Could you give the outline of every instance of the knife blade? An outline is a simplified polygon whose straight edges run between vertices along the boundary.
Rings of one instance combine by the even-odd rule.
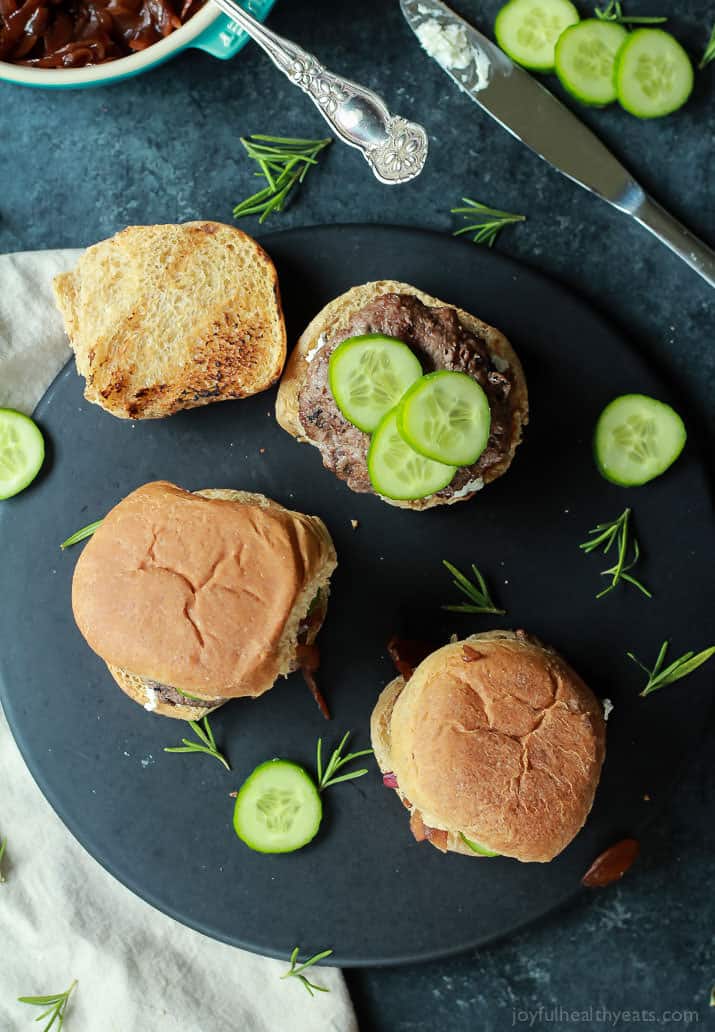
[[[680,257],[711,285],[715,287],[715,253],[647,195],[628,171],[589,128],[539,82],[517,65],[498,47],[440,0],[399,0],[403,15],[425,50],[458,86],[505,129],[553,167],[573,181],[634,218]]]

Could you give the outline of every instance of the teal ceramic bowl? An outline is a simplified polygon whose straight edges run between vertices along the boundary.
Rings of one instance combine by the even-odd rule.
[[[156,44],[134,54],[99,65],[74,69],[41,69],[0,61],[0,80],[24,86],[57,89],[75,89],[112,84],[142,73],[165,62],[187,48],[198,48],[220,59],[229,59],[239,52],[249,39],[248,35],[208,1],[187,23]],[[277,0],[242,0],[242,6],[257,19],[264,21]]]

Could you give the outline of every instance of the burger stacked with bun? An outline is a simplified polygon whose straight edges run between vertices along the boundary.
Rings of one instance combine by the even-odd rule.
[[[74,572],[72,602],[76,624],[90,646],[105,662],[121,689],[150,713],[196,721],[232,698],[257,697],[270,690],[277,678],[302,668],[317,696],[313,673],[319,662],[315,641],[325,617],[336,554],[330,535],[320,518],[290,511],[262,495],[230,490],[207,490],[191,493],[167,482],[153,482],[138,488],[111,510],[82,553]]]
[[[491,631],[446,645],[432,653],[405,676],[399,676],[383,690],[371,718],[372,748],[387,785],[394,789],[410,813],[410,828],[417,841],[427,840],[438,849],[474,857],[502,854],[526,862],[548,862],[560,853],[581,829],[591,809],[605,753],[605,724],[600,703],[574,670],[554,651],[520,631]]]

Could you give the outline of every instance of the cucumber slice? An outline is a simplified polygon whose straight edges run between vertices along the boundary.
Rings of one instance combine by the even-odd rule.
[[[678,109],[686,102],[692,90],[694,78],[692,63],[684,49],[673,36],[662,29],[637,29],[629,37],[619,52],[616,63],[615,80],[619,103],[624,109],[640,118],[652,118],[666,115]]]
[[[491,851],[486,847],[475,841],[470,839],[461,832],[460,833],[460,837],[465,844],[474,852],[485,857],[494,857],[500,855],[498,852]]]
[[[517,63],[531,70],[548,72],[554,68],[556,42],[565,30],[579,21],[579,13],[569,0],[510,0],[498,13],[495,23],[495,36],[500,47]]]
[[[289,761],[274,759],[258,766],[246,780],[237,795],[233,820],[235,834],[253,850],[264,853],[286,853],[300,849],[312,840],[318,831],[322,817],[322,803],[315,784],[303,768]]]
[[[663,473],[678,458],[686,442],[687,434],[682,419],[670,406],[645,395],[631,394],[618,397],[606,406],[598,420],[595,432],[594,448],[597,465],[602,475],[610,481],[622,486],[636,486],[646,483]]]
[[[488,444],[491,421],[491,413],[487,397],[479,382],[463,372],[438,371],[422,377],[407,391],[397,409],[397,424],[400,434],[413,449],[428,458],[453,466],[467,466],[477,461]]]
[[[434,461],[419,454],[406,442],[398,431],[396,409],[385,416],[372,437],[367,458],[368,470],[371,482],[376,492],[385,497],[397,500],[412,500],[422,498],[440,491],[450,483],[456,471],[456,467]]]
[[[404,393],[422,374],[420,361],[401,340],[379,334],[369,334],[348,338],[335,349],[329,358],[329,381],[332,394],[343,416],[355,426],[367,433],[372,433],[385,415],[397,404]]]
[[[45,451],[44,440],[41,432],[33,420],[21,413],[11,409],[0,408],[0,499],[5,499],[15,495],[26,488],[36,477],[43,463]]]
[[[566,29],[559,38],[555,50],[555,68],[557,76],[566,90],[583,103],[596,106],[603,106],[617,100],[615,77],[616,56],[629,34],[622,24],[594,19],[587,19]]]

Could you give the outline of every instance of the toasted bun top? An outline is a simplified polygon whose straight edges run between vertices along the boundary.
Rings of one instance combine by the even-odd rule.
[[[270,687],[278,674],[287,672],[286,647],[294,646],[298,625],[319,585],[335,566],[332,543],[320,519],[289,511],[261,496],[242,496],[251,500],[231,501],[192,494],[164,481],[142,485],[112,509],[83,551],[74,572],[72,600],[76,623],[92,649],[111,665],[191,693],[215,697],[258,695]]]
[[[462,834],[497,852],[523,860],[546,861],[558,854],[582,827],[592,804],[605,752],[605,725],[600,704],[577,674],[556,653],[532,639],[509,632],[491,632],[445,646],[429,656],[418,667],[397,698],[389,720],[389,759],[402,795],[421,813],[426,825]]]
[[[56,277],[52,286],[76,360],[77,370],[86,379],[85,398],[121,418],[161,418],[180,410],[223,400],[248,396],[266,389],[280,376],[286,356],[286,335],[275,266],[260,245],[241,230],[215,222],[203,221],[175,225],[131,226],[86,250],[73,270]]]

